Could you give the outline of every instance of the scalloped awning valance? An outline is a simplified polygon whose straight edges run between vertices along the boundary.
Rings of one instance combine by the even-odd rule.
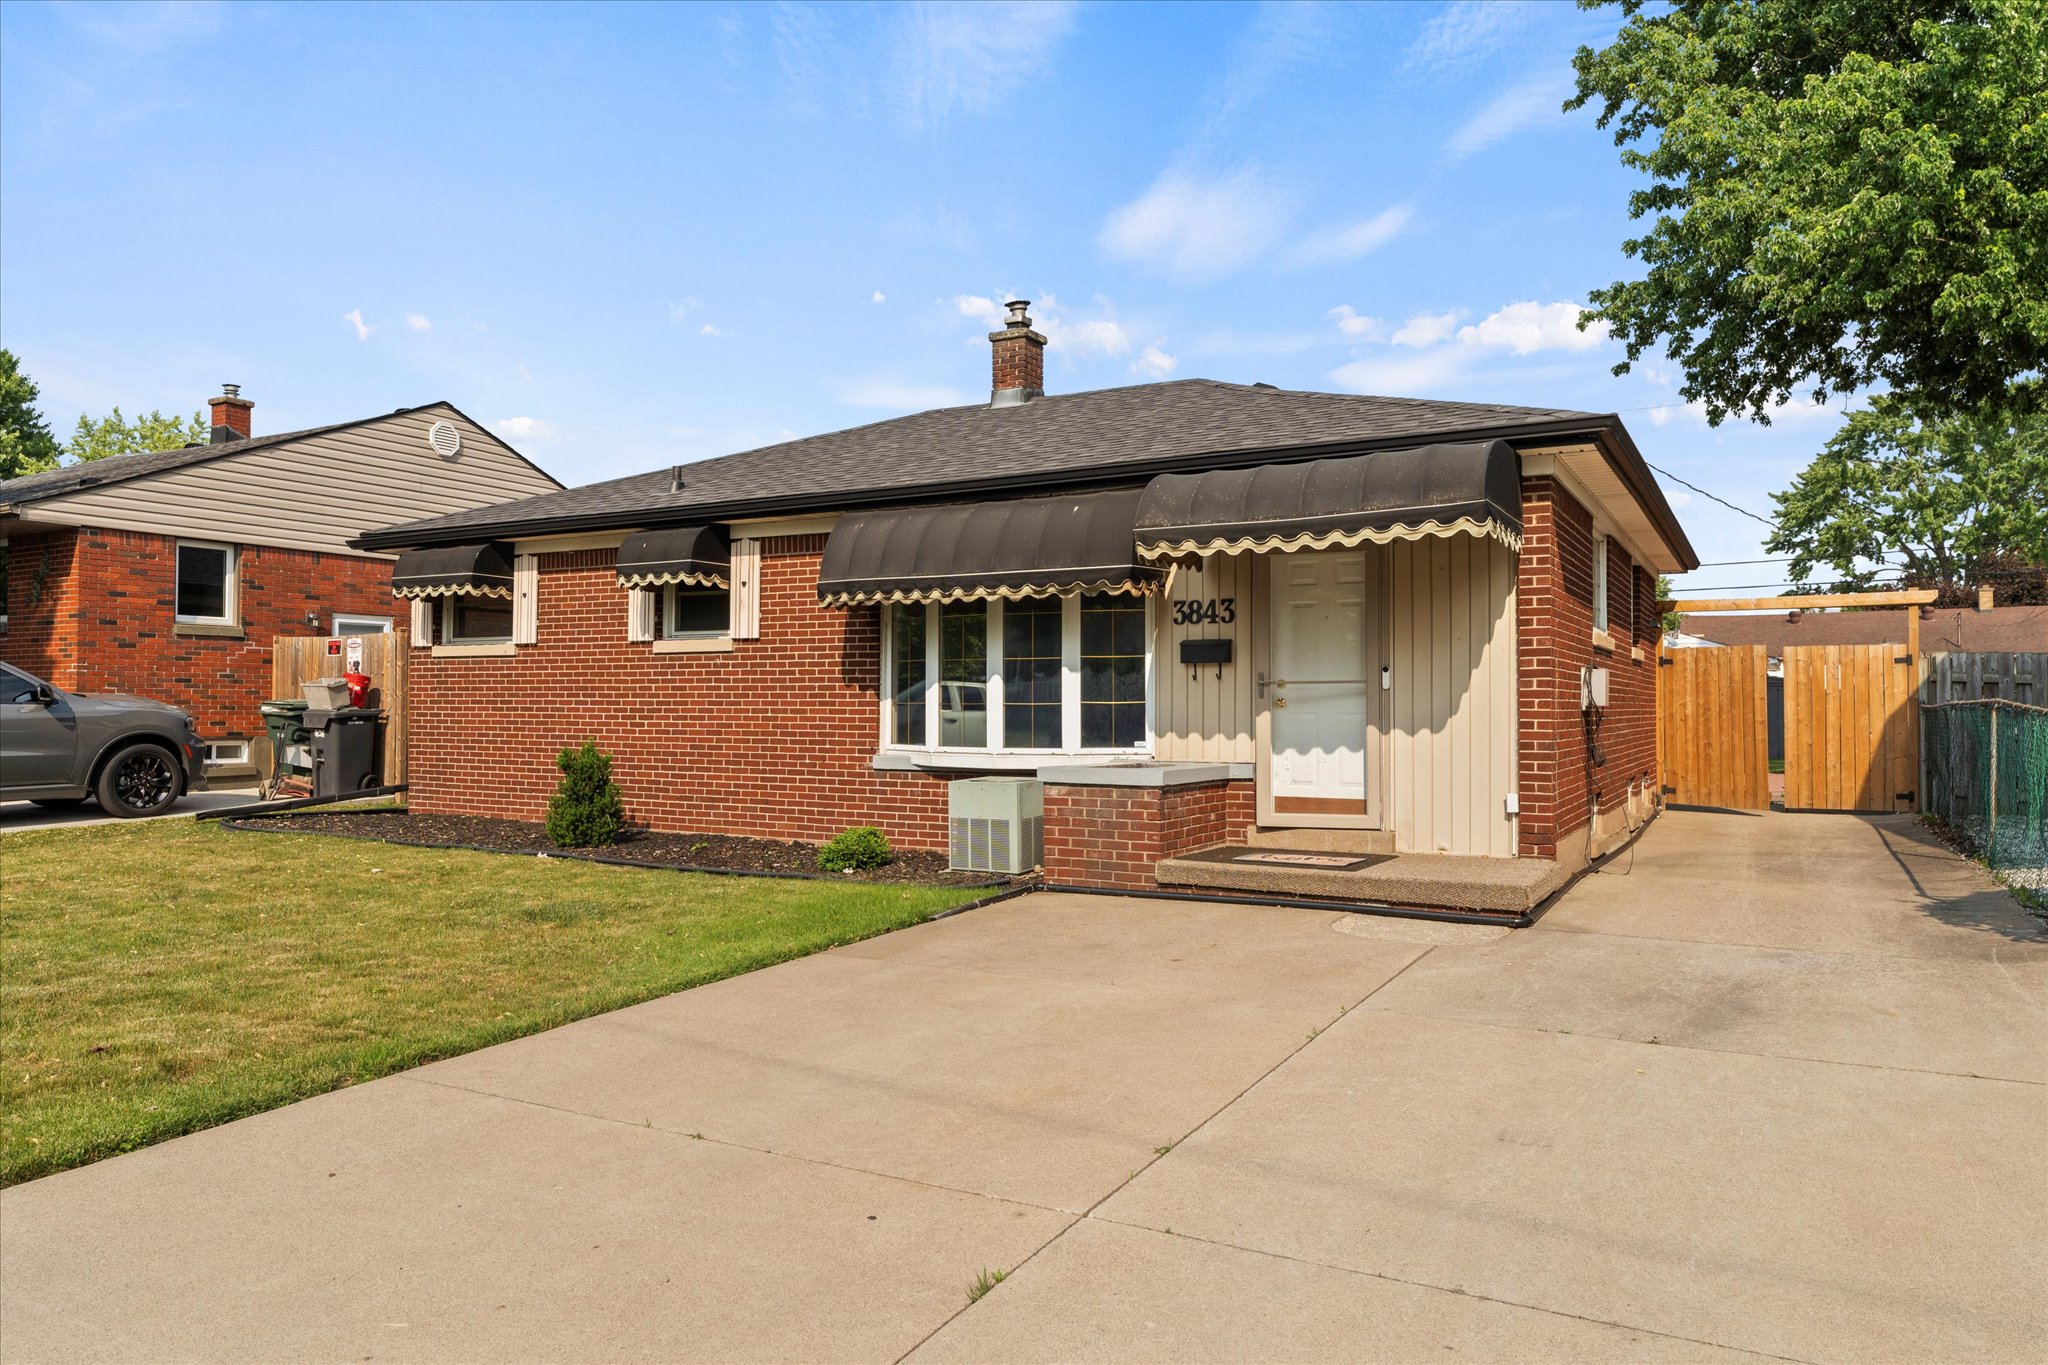
[[[650,587],[672,583],[721,588],[730,587],[731,555],[728,532],[719,525],[691,525],[639,532],[627,537],[619,549],[616,564],[618,581],[622,587]]]
[[[399,598],[422,599],[443,596],[513,597],[513,577],[510,548],[504,543],[495,541],[480,544],[436,547],[402,552],[393,570],[392,591]]]

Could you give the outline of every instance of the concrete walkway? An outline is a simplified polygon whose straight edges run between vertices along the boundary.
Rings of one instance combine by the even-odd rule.
[[[2048,1272],[2048,938],[1978,871],[1928,842],[1910,819],[1677,813],[1527,931],[1479,930],[1315,912],[1064,896],[1030,897],[770,969],[308,1102],[0,1194],[0,1353],[8,1359],[659,1360],[2039,1360]],[[968,1285],[985,1268],[1011,1276],[970,1307]]]

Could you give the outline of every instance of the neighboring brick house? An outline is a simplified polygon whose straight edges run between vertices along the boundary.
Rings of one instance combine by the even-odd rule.
[[[1179,856],[1227,844],[1544,859],[1574,869],[1655,813],[1656,574],[1696,567],[1694,552],[1617,417],[1570,411],[1299,392],[1194,379],[1053,397],[1042,394],[1043,339],[1017,303],[994,344],[992,402],[924,413],[650,474],[382,529],[356,543],[405,552],[394,581],[421,613],[410,677],[410,801],[416,810],[540,818],[554,783],[553,754],[587,737],[612,752],[630,818],[657,828],[812,840],[871,823],[901,847],[945,848],[949,781],[974,774],[1034,774],[1044,783],[1044,872],[1053,883],[1115,887],[1228,886]],[[1607,705],[1586,707],[1595,669]]]
[[[442,514],[503,500],[508,492],[555,492],[561,485],[446,402],[302,431],[252,437],[252,404],[231,385],[212,402],[212,440],[186,447],[74,464],[0,483],[0,658],[70,692],[134,692],[190,711],[220,775],[249,770],[262,729],[256,705],[269,695],[274,637],[385,631],[394,621],[390,555],[355,550],[349,537],[397,518]]]

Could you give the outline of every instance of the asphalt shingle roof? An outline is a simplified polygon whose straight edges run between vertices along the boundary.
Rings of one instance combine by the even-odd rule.
[[[815,499],[819,509],[884,494],[914,500],[921,490],[972,482],[1072,477],[1076,483],[1113,478],[1118,470],[1204,455],[1280,450],[1368,441],[1404,441],[1456,432],[1574,419],[1603,420],[1599,415],[1571,410],[1308,392],[1193,379],[1038,398],[1024,405],[996,408],[983,404],[934,410],[685,465],[678,491],[668,469],[414,522],[372,533],[363,543],[388,546],[424,543],[459,532],[498,535],[561,524],[628,526],[702,511],[709,516],[753,501]]]

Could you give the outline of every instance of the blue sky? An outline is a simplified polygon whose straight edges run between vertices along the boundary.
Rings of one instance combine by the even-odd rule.
[[[1628,273],[1626,195],[1637,182],[1587,113],[1561,115],[1575,46],[1604,41],[1619,19],[1558,4],[784,6],[8,5],[0,9],[0,341],[21,356],[60,435],[84,412],[194,409],[225,380],[253,399],[259,434],[447,398],[574,484],[986,396],[992,305],[1020,293],[1051,340],[1047,388],[1068,391],[1179,377],[1620,411],[1651,462],[1758,513],[1839,424],[1839,411],[1792,407],[1770,426],[1705,423],[1678,401],[1668,361],[1611,376],[1620,347],[1569,325],[1589,290]],[[1703,560],[1758,559],[1763,526],[1666,483]],[[1782,567],[1727,565],[1681,579],[1691,589],[1770,583]]]

